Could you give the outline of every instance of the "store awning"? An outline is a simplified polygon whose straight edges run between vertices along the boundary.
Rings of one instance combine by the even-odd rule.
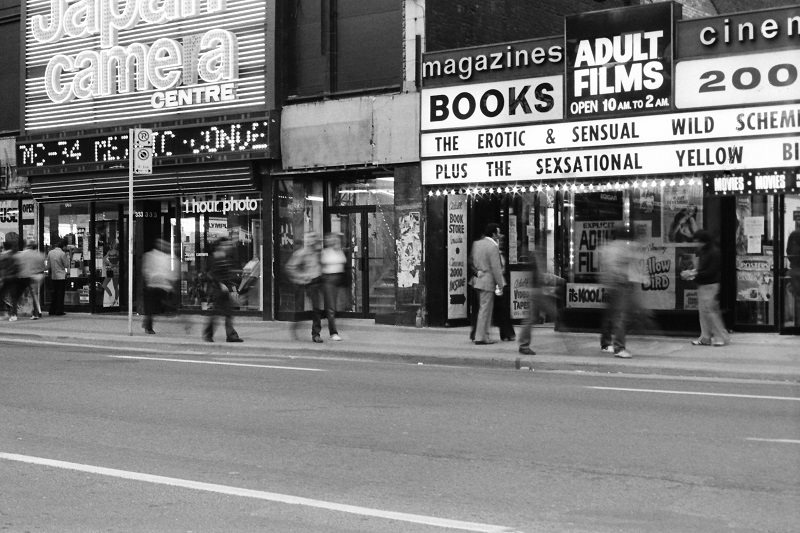
[[[180,167],[155,167],[152,175],[134,175],[134,195],[136,199],[168,197],[202,194],[227,193],[256,190],[251,162],[237,162],[237,164],[215,165],[211,164]],[[124,200],[128,198],[129,179],[127,169],[115,171],[34,176],[30,176],[31,192],[36,200],[42,202],[87,201],[101,201]]]

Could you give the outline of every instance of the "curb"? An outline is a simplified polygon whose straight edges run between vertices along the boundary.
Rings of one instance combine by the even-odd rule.
[[[338,345],[332,350],[330,342],[324,346],[309,344],[298,345],[295,340],[291,346],[285,341],[275,341],[267,347],[259,344],[246,344],[230,345],[220,341],[212,344],[192,340],[172,341],[161,338],[146,342],[142,336],[125,336],[115,335],[113,339],[100,340],[96,339],[87,340],[67,333],[5,332],[6,338],[45,343],[69,342],[86,346],[115,350],[133,350],[141,352],[163,352],[168,347],[170,355],[177,355],[201,357],[218,356],[310,358],[331,358],[347,360],[364,360],[380,362],[392,362],[413,365],[452,366],[503,369],[523,371],[568,372],[593,374],[680,377],[711,379],[737,379],[747,381],[765,381],[787,383],[800,383],[800,375],[771,372],[755,372],[751,369],[736,370],[728,369],[689,368],[685,366],[645,366],[635,363],[636,359],[619,362],[586,361],[557,360],[551,358],[568,358],[570,355],[548,354],[516,358],[510,353],[506,359],[486,355],[465,357],[443,355],[439,356],[407,353],[396,351],[376,351],[364,347],[348,345]]]

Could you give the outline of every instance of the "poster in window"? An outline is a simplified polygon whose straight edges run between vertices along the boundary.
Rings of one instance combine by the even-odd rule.
[[[639,188],[633,190],[632,194],[630,207],[631,211],[631,220],[633,225],[639,222],[649,222],[651,230],[649,237],[656,238],[661,241],[661,190],[654,188]]]
[[[737,257],[736,262],[737,284],[737,301],[763,302],[767,302],[771,300],[773,291],[773,273],[772,269],[773,257],[764,255],[762,256],[751,256]]]
[[[602,246],[613,238],[615,227],[623,227],[622,220],[596,220],[575,222],[574,243],[574,271],[576,276],[597,275],[601,270],[599,251]]]
[[[694,235],[702,226],[702,185],[687,185],[670,186],[663,190],[663,204],[662,209],[664,234],[663,239],[664,243],[673,243],[677,244],[693,242]]]
[[[399,232],[399,236],[396,241],[398,262],[397,286],[401,288],[408,288],[418,284],[420,280],[421,258],[420,223],[420,212],[412,212],[400,217],[398,221]]]
[[[676,257],[674,248],[651,243],[641,248],[641,258],[639,264],[640,283],[639,287],[643,294],[642,302],[647,309],[675,309],[676,297]]]

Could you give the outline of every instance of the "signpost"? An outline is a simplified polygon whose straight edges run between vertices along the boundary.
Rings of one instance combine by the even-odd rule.
[[[147,175],[152,174],[152,163],[154,143],[153,138],[153,131],[149,129],[129,129],[129,188],[128,211],[129,218],[128,237],[128,332],[132,337],[133,295],[133,247],[134,225],[133,181],[134,175]]]

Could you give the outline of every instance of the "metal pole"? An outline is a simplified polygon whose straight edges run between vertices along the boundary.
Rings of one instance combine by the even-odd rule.
[[[134,226],[133,185],[134,149],[134,129],[129,129],[129,170],[128,227],[128,334],[132,337],[133,295],[133,242]]]

